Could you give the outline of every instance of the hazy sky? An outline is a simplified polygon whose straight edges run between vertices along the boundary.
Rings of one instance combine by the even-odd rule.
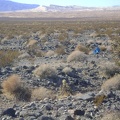
[[[94,8],[94,6],[98,7],[107,6],[120,5],[120,0],[10,0],[13,1],[23,3],[33,4],[46,5],[54,4],[57,5],[64,5],[64,6],[68,5],[72,5],[87,6],[91,6],[89,7],[93,6]]]

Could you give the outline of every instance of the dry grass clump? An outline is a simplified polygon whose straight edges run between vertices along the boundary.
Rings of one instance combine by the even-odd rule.
[[[102,68],[102,72],[105,77],[112,77],[116,74],[119,74],[120,72],[120,68],[116,65],[115,64],[115,63],[108,62],[106,63],[101,66]]]
[[[58,40],[63,41],[68,38],[68,35],[65,31],[58,36]]]
[[[15,50],[16,51],[10,50],[0,50],[0,67],[4,67],[8,65],[11,65],[14,60],[19,56],[19,52]]]
[[[120,74],[117,75],[111,78],[104,82],[102,86],[101,85],[101,90],[105,91],[114,90],[120,90]]]
[[[90,34],[90,37],[94,38],[98,36],[98,33],[94,32]]]
[[[115,61],[119,67],[120,65],[120,38],[118,37],[116,38],[115,38],[113,46],[113,52],[114,56],[113,56]]]
[[[87,55],[80,51],[73,51],[67,58],[67,62],[77,61],[81,61],[80,62],[85,60],[87,57]]]
[[[3,92],[6,96],[7,97],[9,98],[9,96],[14,97],[17,99],[15,100],[24,101],[30,101],[31,95],[31,91],[22,84],[20,79],[19,76],[14,74],[14,75],[9,76],[5,81],[4,80],[2,84]]]
[[[39,48],[36,44],[33,45],[28,47],[27,49],[27,53],[33,57],[34,56],[39,57],[43,57],[44,56],[44,52],[41,50]]]
[[[48,57],[56,55],[55,54],[55,52],[51,50],[50,50],[44,55]]]
[[[103,93],[102,95],[96,96],[93,102],[94,102],[95,106],[95,107],[99,107],[102,103],[106,97]]]
[[[41,78],[54,77],[56,76],[56,72],[55,68],[54,68],[51,66],[47,64],[43,64],[41,65],[33,71],[34,75]]]
[[[106,46],[102,45],[101,47],[100,45],[100,50],[102,51],[106,51],[107,50]]]
[[[85,46],[80,44],[76,46],[75,50],[78,50],[85,53],[86,54],[90,53],[89,52],[89,49]]]
[[[62,71],[63,73],[68,74],[69,74],[73,71],[71,67],[65,67]]]
[[[120,120],[120,116],[119,111],[112,111],[114,112],[109,112],[104,114],[104,116],[100,119],[103,120]]]
[[[55,93],[51,90],[46,89],[48,88],[41,87],[39,88],[37,88],[32,91],[32,100],[42,100],[46,98],[53,99],[55,99]]]
[[[56,54],[60,55],[64,55],[66,52],[65,51],[65,47],[61,46],[59,46],[55,51]]]
[[[32,39],[34,40],[29,40],[27,46],[27,47],[32,46],[37,43],[37,40],[36,40]]]

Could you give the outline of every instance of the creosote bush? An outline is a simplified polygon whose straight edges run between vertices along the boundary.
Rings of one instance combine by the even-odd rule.
[[[31,97],[31,92],[28,88],[23,85],[21,81],[19,76],[15,74],[14,74],[10,76],[4,81],[3,82],[2,84],[3,92],[6,96],[6,98],[8,94],[8,98],[10,94],[12,96],[15,97],[16,100],[21,101],[30,101]]]
[[[120,115],[119,111],[118,111],[114,110],[116,111],[112,111],[108,112],[110,111],[104,113],[103,118],[102,116],[101,120],[120,120]]]
[[[32,94],[32,100],[44,100],[45,98],[54,99],[56,98],[54,97],[56,97],[54,92],[53,91],[48,89],[44,87],[38,87],[40,88],[33,89]]]
[[[43,64],[41,65],[33,71],[34,75],[41,78],[54,77],[56,76],[56,71],[55,70],[51,65],[47,64]]]
[[[78,61],[82,62],[83,61],[87,58],[87,55],[80,51],[76,50],[77,51],[73,51],[69,56],[68,54],[67,61],[67,62]]]
[[[111,78],[104,82],[102,86],[101,85],[101,90],[105,91],[116,90],[120,90],[120,74],[117,75]]]
[[[85,53],[86,54],[90,53],[89,52],[89,50],[86,46],[82,45],[81,46],[80,44],[76,46],[75,50],[78,50]]]
[[[102,64],[101,68],[102,66],[102,71],[103,75],[106,75],[104,76],[109,78],[112,77],[116,74],[119,74],[120,73],[120,69],[116,64],[111,62],[106,62],[108,63]]]
[[[16,51],[10,50],[0,50],[0,67],[4,67],[8,65],[11,65],[14,60],[19,56],[19,52],[15,50]]]
[[[99,107],[102,103],[106,97],[103,93],[102,95],[96,96],[93,102],[95,103],[93,104],[97,107]]]

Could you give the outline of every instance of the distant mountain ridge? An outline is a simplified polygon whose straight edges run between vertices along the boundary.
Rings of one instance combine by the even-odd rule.
[[[14,11],[29,12],[66,12],[77,11],[81,11],[88,10],[86,11],[101,10],[120,10],[120,5],[117,5],[109,7],[91,7],[79,6],[75,5],[67,6],[54,5],[44,6],[46,5],[42,6],[35,4],[27,4],[15,2],[13,2],[9,0],[0,0],[0,12],[5,12],[10,11],[14,12]]]
[[[40,5],[34,4],[27,4],[21,3],[13,2],[9,0],[0,0],[0,10],[1,12],[8,11],[14,11],[21,10],[32,9],[37,7]]]

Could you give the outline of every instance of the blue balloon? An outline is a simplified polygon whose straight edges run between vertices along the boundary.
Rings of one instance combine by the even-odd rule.
[[[98,47],[96,47],[93,52],[95,54],[99,54],[100,52],[100,48]]]

